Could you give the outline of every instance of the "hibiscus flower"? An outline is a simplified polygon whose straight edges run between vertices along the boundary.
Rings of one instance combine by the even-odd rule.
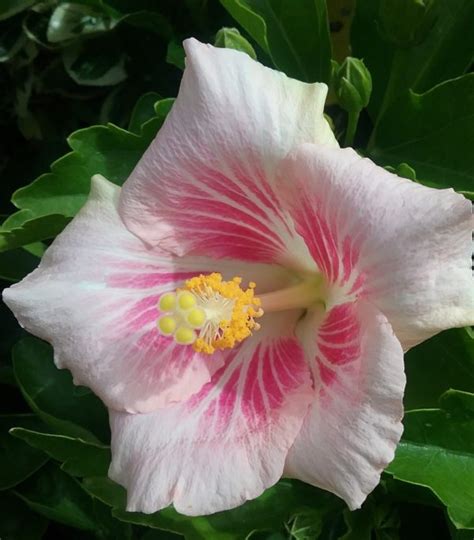
[[[242,53],[186,41],[187,63],[178,98],[167,120],[121,190],[100,176],[93,177],[90,198],[77,216],[46,252],[38,269],[3,294],[6,302],[26,329],[54,345],[56,366],[70,369],[76,383],[89,386],[109,406],[112,434],[112,460],[109,476],[128,489],[128,510],[151,513],[172,504],[183,514],[198,515],[229,509],[257,496],[284,476],[300,479],[343,497],[351,509],[358,508],[377,484],[382,470],[392,459],[402,432],[404,377],[403,351],[446,328],[474,324],[474,295],[471,268],[471,203],[451,190],[434,190],[395,176],[349,149],[340,149],[323,115],[327,86],[297,82],[254,61]]]

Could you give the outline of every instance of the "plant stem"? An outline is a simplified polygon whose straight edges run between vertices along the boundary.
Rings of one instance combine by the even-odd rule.
[[[344,142],[344,147],[352,146],[355,134],[357,127],[360,111],[349,111],[348,114],[348,122],[345,135]]]

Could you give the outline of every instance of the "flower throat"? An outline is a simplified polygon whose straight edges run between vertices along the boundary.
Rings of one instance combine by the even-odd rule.
[[[261,328],[257,321],[265,312],[269,312],[308,307],[319,300],[317,284],[322,280],[318,278],[306,280],[296,285],[277,291],[255,296],[256,283],[250,282],[245,290],[241,286],[243,278],[235,277],[228,281],[224,281],[220,273],[213,273],[206,275],[200,275],[187,280],[182,288],[164,294],[159,299],[158,308],[161,313],[157,323],[158,329],[162,335],[174,338],[176,343],[182,345],[191,345],[196,352],[211,354],[220,349],[232,348]]]

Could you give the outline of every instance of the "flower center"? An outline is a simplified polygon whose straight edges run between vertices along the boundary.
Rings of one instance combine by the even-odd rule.
[[[255,321],[267,312],[306,308],[321,301],[321,287],[322,279],[318,276],[307,279],[293,286],[256,297],[254,293],[256,284],[251,281],[246,289],[241,288],[242,278],[236,277],[229,281],[224,281],[218,272],[207,275],[199,275],[186,281],[184,287],[164,294],[159,298],[158,309],[162,313],[157,322],[158,329],[163,336],[174,337],[175,342],[181,345],[192,345],[197,352],[211,354],[219,349],[232,348],[260,328],[260,324]]]
[[[239,276],[229,281],[224,281],[220,273],[213,273],[207,276],[202,275],[194,277],[186,281],[182,289],[164,294],[160,299],[158,305],[159,310],[165,313],[158,320],[158,329],[163,335],[172,336],[178,344],[187,345],[192,345],[196,351],[211,354],[218,349],[232,348],[238,343],[251,335],[253,330],[257,330],[261,327],[255,320],[263,315],[263,311],[260,307],[260,300],[254,296],[255,283],[251,282],[246,290],[240,287],[242,280]]]

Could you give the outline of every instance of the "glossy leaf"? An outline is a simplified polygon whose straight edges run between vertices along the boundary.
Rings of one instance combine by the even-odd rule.
[[[60,215],[54,214],[30,218],[27,218],[33,213],[22,210],[11,216],[15,221],[20,222],[20,226],[11,226],[14,221],[7,220],[0,229],[0,252],[22,247],[34,242],[46,240],[53,238],[63,230],[70,220],[70,218]]]
[[[128,131],[132,132],[140,136],[142,125],[155,116],[155,111],[154,106],[160,99],[159,93],[154,92],[148,92],[139,98],[133,109],[128,127]]]
[[[385,107],[409,88],[417,92],[424,92],[443,81],[463,74],[469,67],[473,59],[474,35],[471,30],[474,23],[474,3],[470,0],[436,0],[433,7],[434,24],[426,38],[420,45],[406,49],[398,49],[383,38],[379,16],[381,0],[365,0],[356,4],[356,14],[352,28],[353,55],[363,58],[372,75],[374,84],[373,93],[369,108],[375,120],[383,103]],[[404,15],[403,11],[399,10],[398,14],[401,19]]]
[[[323,516],[329,509],[340,508],[343,504],[332,495],[303,484],[282,481],[268,490],[256,500],[250,501],[238,508],[204,517],[190,518],[179,514],[171,508],[149,515],[137,513],[132,513],[117,509],[112,513],[118,518],[131,523],[170,530],[183,534],[187,540],[212,538],[218,540],[225,540],[238,537],[244,538],[254,531],[266,530],[271,531],[279,528],[294,514],[313,507]]]
[[[90,189],[90,179],[95,174],[101,174],[110,180],[120,185],[124,182],[148,146],[165,119],[173,103],[173,99],[165,99],[146,109],[150,116],[146,116],[145,109],[140,111],[140,120],[144,122],[139,134],[132,133],[111,124],[104,126],[94,126],[74,132],[67,140],[72,151],[59,159],[52,164],[50,173],[43,174],[32,183],[16,191],[11,200],[19,210],[7,219],[0,228],[0,251],[11,249],[40,240],[52,238],[61,232],[71,217],[75,215],[86,200]],[[136,130],[138,118],[133,126]]]
[[[380,164],[396,165],[403,161],[415,169],[421,181],[426,180],[438,187],[453,187],[458,190],[472,191],[474,180],[474,171],[470,152],[466,149],[474,147],[474,123],[472,119],[474,115],[474,73],[441,84],[423,94],[407,92],[389,106],[380,119],[371,139],[368,150],[371,157]]]
[[[457,527],[474,529],[474,457],[474,394],[455,391],[449,391],[443,395],[440,404],[442,409],[422,410],[408,412],[404,419],[405,430],[394,460],[386,470],[399,480],[429,487],[447,507],[450,518]]]
[[[86,478],[83,482],[84,488],[90,493],[104,502],[114,507],[113,515],[126,522],[149,527],[168,530],[183,534],[187,540],[202,540],[210,538],[217,540],[230,540],[236,538],[245,538],[254,531],[267,530],[275,530],[296,514],[303,512],[315,512],[321,515],[338,510],[344,506],[341,500],[330,494],[302,483],[285,480],[266,491],[262,496],[235,509],[207,516],[191,518],[179,514],[171,508],[152,514],[146,514],[124,511],[126,492],[123,488],[106,478]]]
[[[14,428],[10,430],[10,434],[19,439],[24,441],[32,447],[41,450],[51,457],[62,462],[61,468],[70,475],[83,477],[84,476],[97,476],[106,475],[110,462],[110,448],[102,444],[87,442],[78,438],[73,438],[68,436],[37,432],[31,430],[20,428]]]
[[[468,392],[474,393],[474,349],[472,340],[465,329],[452,329],[439,334],[410,350],[405,357],[405,367],[407,378],[407,385],[404,398],[405,408],[408,410],[424,408],[437,408],[442,394],[451,388]]]
[[[26,482],[18,489],[17,494],[31,509],[47,518],[79,529],[93,531],[97,530],[97,523],[95,516],[94,501],[82,489],[78,482],[57,468],[54,464],[50,463]]]
[[[125,67],[125,58],[118,44],[115,40],[104,38],[100,38],[92,40],[76,43],[64,50],[63,60],[66,71],[77,84],[95,86],[110,86],[115,85],[127,78],[127,73]]]
[[[20,426],[23,428],[37,429],[41,427],[41,422],[35,415],[29,414],[24,414],[20,415],[0,415],[0,490],[4,490],[19,484],[44,465],[49,458],[42,452],[29,446],[24,442],[14,438],[8,431],[12,428]]]
[[[65,370],[59,370],[54,366],[52,349],[48,344],[36,338],[28,337],[20,341],[13,349],[14,370],[17,381],[28,404],[46,423],[59,433],[72,437],[77,437],[93,443],[100,440],[105,442],[109,440],[109,432],[107,412],[101,401],[85,388],[74,386],[69,372]]]
[[[57,6],[54,10],[49,20],[47,32],[47,38],[49,42],[56,43],[70,40],[79,36],[103,32],[109,29],[112,25],[112,21],[99,11],[94,10],[91,6],[82,5],[75,2],[66,2]]]
[[[344,518],[347,528],[346,533],[338,539],[341,540],[370,540],[374,538],[386,540],[399,540],[399,520],[396,507],[392,505],[389,501],[383,502],[379,502],[376,496],[372,493],[360,509],[352,512],[347,509],[344,513]]]
[[[240,33],[237,29],[233,28],[222,28],[217,32],[214,44],[217,47],[228,48],[240,51],[248,54],[251,58],[256,59],[256,55],[255,51],[252,46]]]
[[[292,0],[221,0],[222,4],[237,21],[271,58],[276,67],[290,76],[309,82],[328,82],[330,77],[331,43],[330,43],[326,4],[325,0],[300,0],[296,2]]]
[[[166,59],[167,63],[175,66],[181,70],[184,70],[185,66],[185,53],[184,48],[181,44],[174,40],[171,40],[168,44]]]

